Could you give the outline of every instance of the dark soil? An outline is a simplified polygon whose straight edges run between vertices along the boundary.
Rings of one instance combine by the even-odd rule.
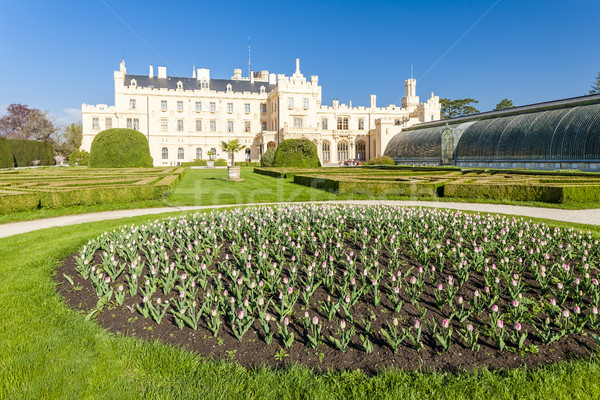
[[[327,340],[316,350],[311,349],[306,341],[306,334],[302,322],[301,298],[295,306],[294,320],[289,326],[295,334],[296,340],[290,349],[285,350],[279,334],[275,334],[271,345],[265,344],[258,319],[239,343],[233,334],[228,321],[224,318],[219,338],[214,338],[202,320],[197,331],[186,327],[181,330],[176,326],[170,313],[166,314],[161,324],[157,324],[150,318],[144,318],[135,309],[135,305],[141,302],[139,295],[134,298],[127,296],[123,306],[109,305],[94,316],[100,325],[113,333],[147,339],[155,340],[188,349],[211,359],[231,359],[246,367],[266,366],[277,369],[294,363],[303,365],[319,371],[328,370],[359,369],[371,375],[388,368],[422,371],[444,371],[448,372],[486,368],[493,370],[501,368],[531,367],[576,358],[589,357],[597,347],[592,338],[586,334],[569,336],[549,345],[544,344],[532,334],[533,329],[529,327],[529,336],[525,343],[531,351],[521,352],[514,350],[499,351],[495,343],[483,335],[479,336],[480,351],[471,351],[456,333],[460,326],[456,320],[452,321],[455,332],[449,352],[445,352],[429,333],[417,310],[410,302],[405,293],[401,292],[405,303],[400,313],[396,315],[404,327],[411,326],[418,317],[423,324],[423,341],[425,348],[417,352],[407,338],[395,355],[378,332],[385,325],[385,321],[394,318],[391,302],[382,294],[382,305],[376,308],[372,304],[361,301],[352,308],[357,332],[344,354],[336,348]],[[75,269],[76,264],[72,255],[59,267],[56,277],[59,292],[71,307],[86,314],[95,308],[98,298],[89,281],[84,280]],[[315,293],[309,311],[310,316],[318,315],[324,323],[323,338],[336,334],[336,318],[330,323],[315,305],[328,296],[321,286]],[[444,315],[436,307],[432,292],[433,286],[428,281],[421,299],[421,305],[427,309],[426,320],[434,316],[438,322],[450,314],[448,306],[444,306]],[[371,327],[374,350],[372,354],[365,354],[358,334],[365,334],[363,318],[367,319],[372,313],[377,316]],[[458,294],[470,298],[474,289],[483,287],[481,276],[472,274]],[[480,318],[472,316],[469,320],[475,325],[486,325],[482,313]],[[529,285],[538,285],[532,277],[528,277]],[[275,357],[282,348],[287,356]],[[413,260],[405,259],[407,264],[418,265]],[[69,283],[64,275],[70,276],[74,284]],[[272,321],[271,328],[276,331],[277,327]],[[343,317],[341,308],[337,316]]]

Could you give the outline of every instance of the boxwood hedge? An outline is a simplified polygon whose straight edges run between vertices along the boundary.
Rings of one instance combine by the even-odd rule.
[[[15,162],[11,147],[7,139],[3,138],[0,138],[0,168],[9,168],[13,167]]]
[[[153,161],[151,157],[148,142],[146,138],[141,132],[132,129],[112,128],[101,132],[97,134],[92,142],[89,161],[89,166],[95,168],[142,168],[153,167]]]
[[[274,162],[274,167],[300,167],[307,168],[320,167],[321,165],[318,156],[316,145],[308,139],[287,139],[280,143],[276,150]]]

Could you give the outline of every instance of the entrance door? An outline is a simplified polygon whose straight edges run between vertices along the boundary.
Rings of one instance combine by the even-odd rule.
[[[454,165],[454,133],[447,123],[445,127],[441,132],[441,165]]]

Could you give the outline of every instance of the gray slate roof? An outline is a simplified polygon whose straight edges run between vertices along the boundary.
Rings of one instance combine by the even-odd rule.
[[[196,90],[200,89],[200,82],[196,78],[182,77],[174,77],[160,78],[156,77],[150,78],[146,75],[125,75],[125,85],[129,86],[132,79],[137,80],[137,86],[155,88],[177,89],[177,82],[181,80],[184,90]],[[260,87],[265,86],[265,92],[268,93],[275,88],[276,84],[268,84],[268,82],[260,82],[240,81],[224,79],[210,79],[209,84],[209,90],[216,91],[226,92],[228,84],[232,84],[232,92],[245,92],[260,93]]]

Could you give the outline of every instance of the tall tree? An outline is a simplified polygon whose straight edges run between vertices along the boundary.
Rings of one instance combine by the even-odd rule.
[[[53,142],[53,136],[57,131],[55,125],[48,119],[47,112],[40,111],[39,109],[33,109],[21,104],[10,104],[7,109],[7,114],[0,119],[0,136],[15,139],[30,139],[42,141]]]
[[[57,152],[65,157],[67,157],[73,152],[79,149],[81,145],[82,141],[82,125],[80,121],[76,123],[72,123],[66,126],[64,126],[60,134],[57,139],[55,147],[56,152]]]
[[[453,118],[466,115],[479,113],[479,110],[472,105],[472,103],[478,103],[478,101],[471,98],[461,99],[457,99],[453,100],[446,98],[440,98],[441,109],[442,119],[446,119]]]
[[[496,105],[496,106],[494,110],[497,111],[505,109],[514,107],[513,101],[506,98],[502,100]]]
[[[600,94],[600,71],[591,87],[591,90],[589,90],[589,94]]]

